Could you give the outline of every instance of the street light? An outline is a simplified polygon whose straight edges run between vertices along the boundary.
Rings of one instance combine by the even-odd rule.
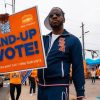
[[[89,31],[84,32],[87,33],[91,31]]]

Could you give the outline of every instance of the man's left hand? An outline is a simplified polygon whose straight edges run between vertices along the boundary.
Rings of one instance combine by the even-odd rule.
[[[6,23],[7,22],[9,18],[9,14],[7,13],[3,14],[0,14],[0,23]]]

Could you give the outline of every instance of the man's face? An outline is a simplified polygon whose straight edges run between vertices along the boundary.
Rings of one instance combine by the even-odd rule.
[[[52,9],[49,15],[49,22],[51,27],[53,28],[57,28],[62,26],[65,20],[64,21],[64,17],[63,14],[61,10],[57,8],[53,8],[55,9]]]

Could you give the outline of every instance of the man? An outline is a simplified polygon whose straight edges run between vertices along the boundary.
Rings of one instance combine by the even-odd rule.
[[[65,30],[63,25],[65,21],[64,13],[61,8],[55,7],[53,8],[52,8],[49,14],[46,18],[44,22],[45,26],[50,30],[52,30],[51,33],[43,37],[44,44],[46,57],[47,64],[47,68],[38,70],[39,85],[38,92],[38,100],[69,100],[69,86],[70,66],[72,63],[72,77],[75,87],[77,96],[77,100],[83,100],[84,96],[84,86],[85,82],[84,75],[83,67],[82,50],[81,45],[79,39]]]
[[[55,7],[53,8],[52,8],[49,14],[45,20],[45,25],[48,29],[52,30],[51,33],[43,37],[45,52],[47,64],[47,68],[38,70],[38,80],[39,78],[38,87],[38,100],[69,100],[69,86],[70,70],[70,66],[72,63],[72,76],[73,82],[75,86],[77,96],[77,100],[83,100],[84,96],[84,85],[85,83],[83,66],[82,51],[81,44],[78,38],[68,32],[64,29],[64,25],[63,25],[65,21],[64,13],[61,8]]]

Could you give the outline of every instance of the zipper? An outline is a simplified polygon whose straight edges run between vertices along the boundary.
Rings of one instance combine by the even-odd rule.
[[[43,71],[43,78],[44,84],[45,86],[45,81],[44,72],[44,68]]]
[[[64,71],[63,60],[61,63],[61,67],[62,77],[64,77]]]
[[[53,42],[52,46],[51,46],[51,39],[52,39],[51,36],[48,35],[49,36],[49,47],[48,47],[48,52],[47,52],[46,59],[54,43],[60,36],[57,37],[56,40]],[[63,68],[63,61],[61,62],[61,71],[62,71],[62,77],[64,77],[64,68]],[[44,85],[45,85],[45,76],[44,76],[44,69],[43,69],[43,80],[44,80]],[[50,47],[51,46],[51,47]]]

